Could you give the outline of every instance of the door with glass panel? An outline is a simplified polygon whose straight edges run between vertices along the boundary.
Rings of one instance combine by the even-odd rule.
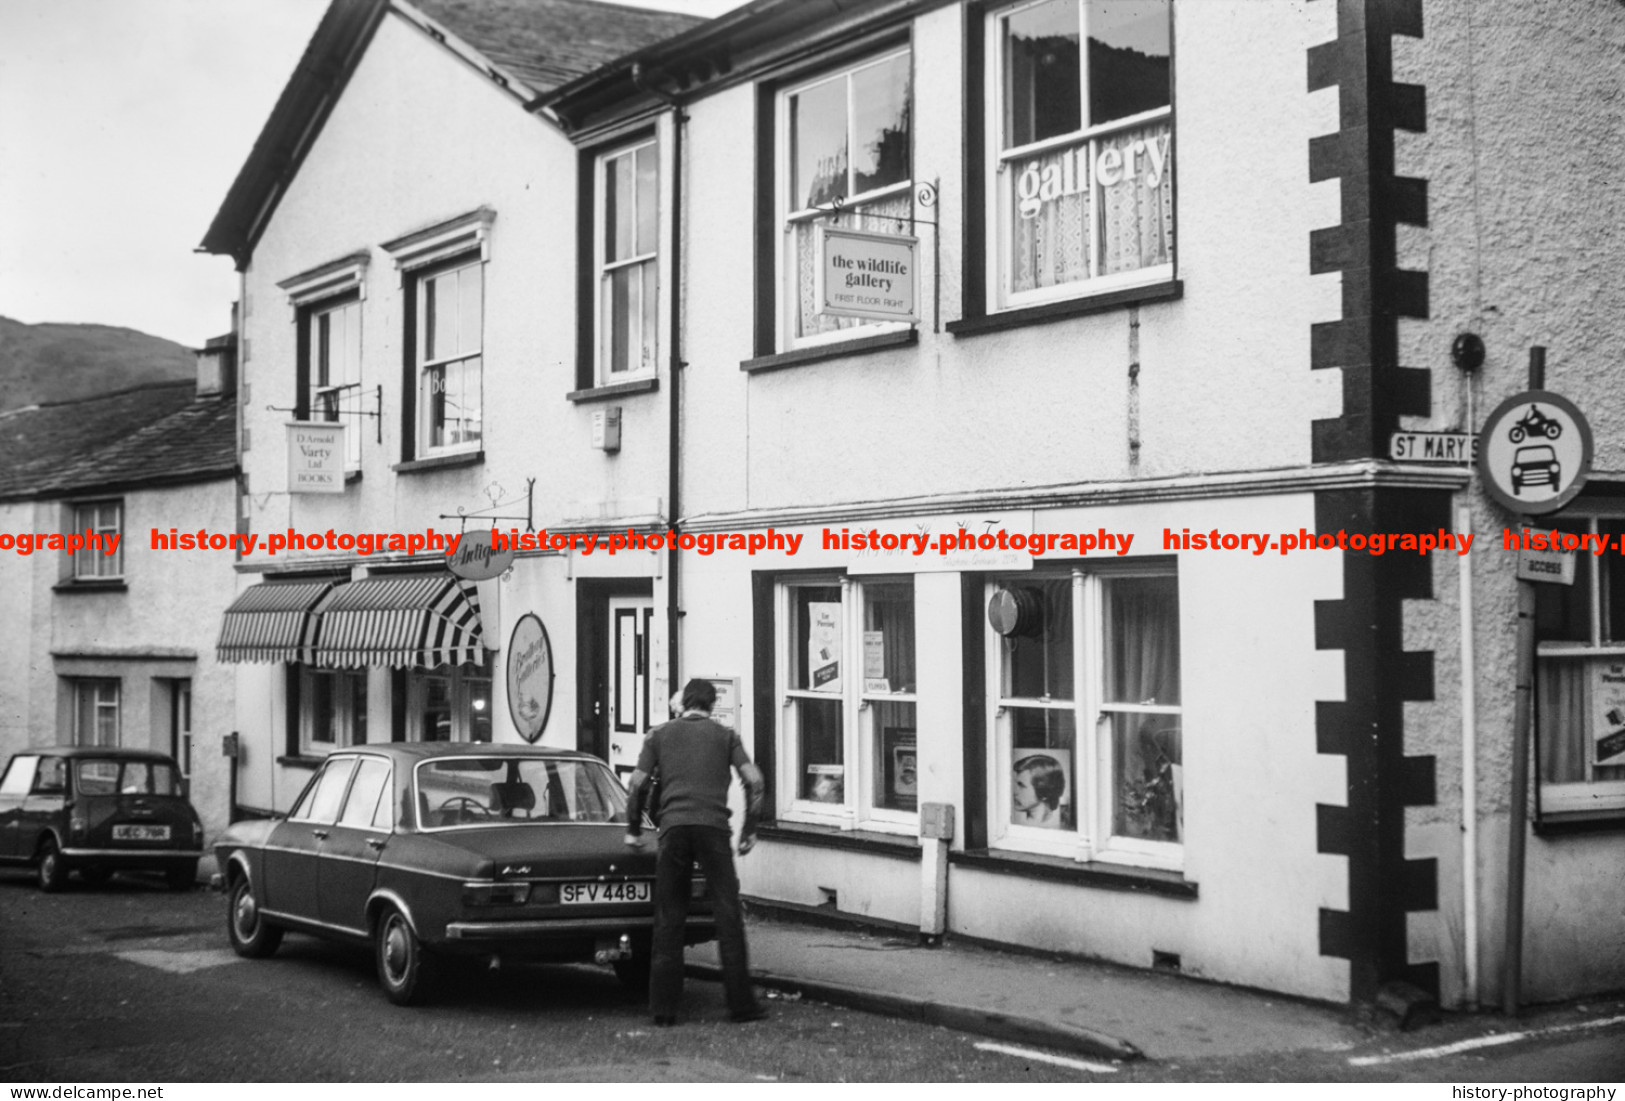
[[[651,701],[650,638],[653,614],[653,598],[638,596],[615,596],[608,599],[608,665],[611,673],[608,696],[609,724],[609,763],[623,779],[636,765],[652,715],[656,726],[666,718],[664,701]]]

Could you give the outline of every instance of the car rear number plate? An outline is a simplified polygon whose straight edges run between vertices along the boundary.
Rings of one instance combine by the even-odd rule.
[[[652,897],[651,882],[646,880],[614,883],[601,883],[579,882],[562,884],[560,890],[561,902],[567,904],[583,904],[629,902],[649,902]]]
[[[171,833],[169,825],[124,825],[114,825],[112,833],[114,840],[121,841],[170,841]]]

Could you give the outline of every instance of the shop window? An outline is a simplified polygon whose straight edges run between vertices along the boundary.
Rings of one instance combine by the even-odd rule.
[[[367,675],[365,671],[323,669],[305,665],[298,666],[299,755],[318,756],[343,747],[367,742]]]
[[[1618,555],[1579,553],[1573,585],[1536,584],[1537,679],[1536,706],[1539,779],[1538,808],[1542,818],[1568,815],[1625,814],[1625,563]],[[1564,534],[1608,539],[1611,547],[1625,539],[1625,518],[1600,518],[1556,523],[1552,529]]]
[[[1076,569],[1066,573],[1033,573],[989,584],[988,667],[991,728],[988,789],[991,836],[995,846],[1064,856],[1178,867],[1181,852],[1183,779],[1177,577],[1168,569],[1098,572]]]
[[[450,261],[446,265],[424,272],[415,279],[415,330],[412,336],[417,373],[418,455],[479,448],[483,430],[483,265],[477,254]]]
[[[777,179],[778,267],[781,283],[780,350],[905,328],[897,323],[878,324],[858,319],[819,315],[816,311],[817,226],[823,225],[902,234],[912,233],[911,54],[905,49],[785,88],[777,97],[778,171]]]
[[[360,469],[364,398],[361,386],[361,303],[359,291],[352,292],[302,308],[299,315],[298,404],[296,415],[299,419],[343,423],[345,427],[345,466],[347,470]]]
[[[485,665],[442,666],[432,670],[410,670],[407,677],[408,721],[408,740],[486,742],[492,741],[492,674],[488,660]]]
[[[780,817],[912,833],[916,825],[918,730],[916,715],[916,666],[913,582],[909,579],[832,579],[786,582],[779,590],[781,708],[783,716],[779,805],[787,809]]]
[[[122,500],[107,500],[78,503],[72,506],[70,534],[91,534],[97,541],[75,552],[72,561],[72,576],[75,582],[87,581],[115,580],[123,576],[122,566],[123,540],[119,538],[113,553],[109,554],[106,550],[110,538],[122,536]]]
[[[984,127],[988,137],[987,230],[993,282],[989,309],[1019,307],[1172,279],[1174,258],[1173,151],[1170,0],[1043,0],[991,12],[986,37],[991,90]]]
[[[121,717],[121,681],[116,678],[78,678],[71,681],[73,697],[73,744],[88,746],[116,746],[120,745]]]
[[[651,140],[596,157],[595,185],[595,240],[597,352],[596,385],[607,385],[654,373],[658,348],[658,146]]]

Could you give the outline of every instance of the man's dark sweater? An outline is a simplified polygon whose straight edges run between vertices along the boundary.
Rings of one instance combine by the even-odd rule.
[[[729,830],[730,811],[727,804],[731,768],[742,769],[750,760],[737,733],[706,717],[686,715],[657,728],[646,736],[636,770],[645,775],[659,774],[659,806],[653,809],[662,828],[691,824]],[[744,837],[754,834],[754,809],[760,802],[761,793],[747,790],[747,809]],[[628,832],[639,833],[641,825],[634,817]]]

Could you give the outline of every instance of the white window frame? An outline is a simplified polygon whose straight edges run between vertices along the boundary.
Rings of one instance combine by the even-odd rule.
[[[72,677],[73,744],[85,746],[103,746],[116,747],[122,745],[122,687],[120,678],[94,677]],[[91,704],[97,717],[109,711],[113,717],[113,736],[111,741],[98,740],[97,733],[98,722],[93,722],[91,731],[84,730],[81,720],[83,715],[81,704],[84,694],[88,691],[94,693]]]
[[[306,336],[308,417],[311,422],[341,423],[346,427],[344,466],[346,472],[360,470],[364,399],[363,378],[364,352],[361,296],[318,302],[308,306]],[[337,366],[342,376],[353,372],[354,379],[320,381],[323,324],[337,315],[344,315],[346,328],[355,327],[355,363],[351,365],[342,363]]]
[[[791,144],[790,101],[794,96],[839,78],[847,83],[848,138],[854,126],[853,77],[861,71],[891,61],[900,56],[912,58],[912,48],[907,46],[884,52],[782,88],[777,93],[775,105],[776,156],[775,160],[774,201],[778,229],[775,246],[775,269],[778,281],[778,329],[780,350],[795,350],[908,330],[913,323],[863,321],[828,332],[798,337],[794,331],[800,293],[793,244],[797,224],[828,216],[828,211],[814,208],[791,210],[790,205],[794,168]],[[842,203],[842,211],[863,214],[861,208],[902,194],[912,193],[914,176],[913,96],[915,91],[912,70],[910,76],[910,179],[861,193],[851,194],[853,165],[849,154],[848,171],[849,193]]]
[[[984,619],[987,716],[987,758],[989,833],[991,847],[1061,857],[1083,862],[1096,861],[1179,871],[1184,867],[1184,842],[1154,841],[1115,835],[1112,831],[1114,759],[1108,719],[1118,713],[1184,714],[1183,705],[1137,705],[1107,702],[1104,682],[1105,622],[1103,582],[1134,577],[1179,577],[1175,567],[1157,564],[1101,568],[1071,567],[1073,701],[1003,696],[1003,640]],[[1012,732],[1006,708],[1013,706],[1071,712],[1074,722],[1074,826],[1072,830],[1045,829],[1011,823],[1012,797],[1009,780]],[[1059,578],[1056,573],[1032,572],[989,579],[984,587],[983,608],[1004,584]]]
[[[84,533],[88,528],[105,539],[108,534],[122,534],[124,519],[123,499],[105,499],[76,502],[71,505],[71,533]],[[102,581],[121,580],[124,575],[122,567],[124,549],[122,537],[114,554],[109,556],[102,547],[84,547],[74,553],[72,561],[73,581]],[[113,517],[109,523],[104,515],[107,509],[112,509]]]
[[[1625,812],[1625,780],[1594,780],[1596,767],[1587,746],[1586,761],[1587,779],[1583,781],[1547,782],[1543,778],[1540,755],[1535,760],[1536,782],[1539,786],[1539,808],[1542,815],[1584,812]],[[1581,661],[1600,658],[1625,659],[1625,640],[1604,641],[1601,636],[1605,578],[1597,555],[1580,553],[1575,568],[1589,571],[1590,597],[1588,612],[1588,640],[1584,642],[1540,642],[1537,647],[1537,659],[1543,661],[1571,659]],[[1589,533],[1597,534],[1600,520],[1621,520],[1617,515],[1584,516]],[[1625,630],[1616,627],[1614,634],[1625,634]],[[1589,736],[1589,729],[1582,736]]]
[[[600,386],[650,377],[655,374],[659,356],[660,294],[659,245],[662,231],[660,213],[661,203],[659,145],[657,139],[652,137],[606,151],[595,157],[593,183],[594,212],[593,233],[593,258],[595,277],[594,302],[594,367],[596,384]],[[656,159],[656,176],[653,195],[649,197],[655,208],[654,249],[612,262],[607,260],[607,171],[613,161],[631,157],[633,165],[632,211],[635,239],[639,213],[636,165],[638,151],[654,148]],[[655,340],[641,363],[619,372],[612,372],[606,349],[605,303],[608,280],[615,272],[635,267],[653,267],[655,288],[652,301],[644,301],[638,315],[640,320],[653,311]]]
[[[851,830],[862,829],[914,837],[918,833],[919,812],[876,807],[873,796],[879,778],[873,765],[876,758],[875,702],[914,703],[918,722],[918,692],[869,692],[863,687],[863,591],[866,584],[905,582],[914,585],[913,575],[852,577],[844,574],[786,577],[775,585],[775,671],[780,717],[776,788],[779,819]],[[841,597],[841,693],[790,688],[796,638],[792,633],[795,588],[839,586]],[[838,702],[842,724],[843,802],[836,804],[800,799],[800,737],[798,711],[792,702],[799,699]],[[806,630],[806,623],[795,623],[796,631]],[[916,733],[916,753],[921,744]],[[918,652],[915,667],[918,677]]]
[[[485,262],[477,254],[470,255],[432,270],[418,272],[414,280],[413,293],[415,297],[414,331],[411,335],[417,392],[417,456],[449,455],[482,450],[487,419],[484,415],[485,345]],[[480,281],[480,329],[478,345],[471,351],[460,346],[454,354],[429,359],[425,354],[428,330],[426,320],[427,287],[434,280],[456,273],[460,285],[464,272],[475,272]],[[432,430],[431,372],[479,359],[480,417],[475,438],[447,444],[431,444]],[[460,325],[461,308],[454,312]]]
[[[355,708],[356,695],[352,689],[359,680],[360,697],[365,707],[369,690],[367,670],[331,669],[302,664],[297,667],[299,678],[299,724],[301,753],[310,756],[322,756],[356,744],[357,718]],[[319,720],[315,710],[316,696],[314,684],[317,677],[329,678],[333,681],[332,704],[337,737],[334,741],[319,740],[316,735]]]
[[[986,152],[986,275],[990,312],[1005,311],[1166,282],[1174,278],[1178,252],[1177,210],[1175,215],[1174,240],[1169,263],[1104,276],[1096,275],[1064,284],[1021,292],[1011,292],[1009,254],[1013,233],[1011,190],[1017,182],[1011,164],[1046,152],[1083,145],[1089,147],[1088,165],[1095,164],[1094,146],[1099,141],[1167,118],[1169,126],[1169,144],[1163,186],[1171,186],[1176,132],[1172,105],[1143,112],[1006,150],[1004,146],[1006,107],[1005,28],[1010,17],[1051,1],[1033,0],[988,12],[984,71],[991,75],[991,94],[986,97],[984,129]],[[1081,111],[1088,111],[1087,0],[1073,0],[1079,6],[1081,35],[1079,75]],[[1098,271],[1100,235],[1099,209],[1092,193],[1087,233],[1089,271]],[[1097,192],[1091,170],[1091,192]]]

